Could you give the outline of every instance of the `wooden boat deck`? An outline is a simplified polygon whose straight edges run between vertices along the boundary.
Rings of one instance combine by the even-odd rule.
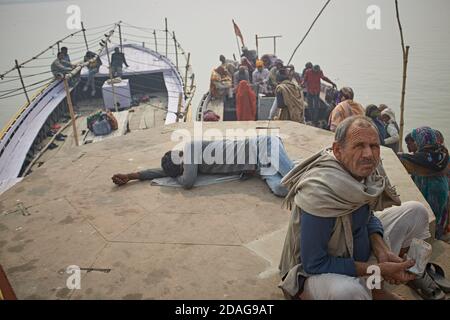
[[[73,149],[63,149],[19,183],[0,196],[0,260],[19,299],[282,299],[277,269],[290,213],[281,207],[282,199],[273,196],[264,182],[255,178],[188,190],[152,186],[147,182],[131,183],[124,187],[116,187],[110,180],[114,173],[132,172],[159,166],[162,154],[179,143],[170,140],[171,134],[178,129],[193,131],[193,123],[179,123],[173,125],[133,131],[127,135]],[[270,124],[279,128],[287,151],[293,159],[303,159],[332,143],[333,136],[330,132],[288,121],[275,121]],[[400,194],[402,201],[416,200],[425,204],[429,211],[430,225],[434,226],[434,217],[424,199],[391,149],[382,148],[382,155],[387,173]],[[223,132],[227,129],[251,129],[268,126],[268,121],[253,122],[237,122],[203,123],[204,129],[216,129]],[[446,273],[450,274],[450,245],[440,242],[434,242],[433,260],[443,266]],[[91,271],[81,271],[81,290],[69,290],[65,284],[69,276],[65,271],[72,264]],[[420,298],[405,285],[394,290],[413,300]]]
[[[103,99],[91,99],[80,101],[76,106],[76,113],[78,116],[76,119],[76,127],[80,144],[94,143],[102,140],[119,137],[133,131],[149,129],[164,125],[166,113],[165,109],[167,105],[167,98],[164,93],[152,93],[148,102],[140,104],[127,110],[126,119],[121,119],[122,125],[118,130],[114,131],[108,136],[96,137],[87,129],[86,117],[94,112],[103,109]],[[61,123],[62,128],[61,133],[67,136],[64,141],[57,141],[50,136],[41,143],[42,148],[41,153],[30,168],[32,171],[57,155],[61,152],[70,152],[76,145],[70,119],[67,123]],[[48,145],[52,142],[58,146],[53,149],[49,149]]]

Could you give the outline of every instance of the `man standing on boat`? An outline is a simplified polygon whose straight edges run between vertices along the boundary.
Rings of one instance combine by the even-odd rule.
[[[125,54],[121,52],[120,51],[119,47],[114,48],[114,52],[111,57],[111,68],[112,76],[115,77],[122,77],[123,73],[122,69],[124,64],[128,69],[129,66],[126,61],[125,56]]]
[[[320,103],[321,81],[322,80],[326,81],[334,87],[336,87],[336,84],[324,75],[319,65],[312,66],[312,69],[308,69],[305,74],[302,85],[307,87],[307,99],[309,112],[311,116],[311,120],[314,125],[318,125],[319,117]]]
[[[274,93],[275,89],[279,83],[277,79],[278,71],[284,67],[284,64],[282,60],[280,59],[276,59],[274,63],[274,66],[271,67],[269,75],[269,88],[272,93],[273,91]]]
[[[227,58],[223,55],[220,55],[219,59],[221,63],[221,67],[225,68],[229,73],[231,75],[233,75],[237,70],[236,63],[237,65],[237,63],[231,60],[225,59]]]
[[[278,73],[277,80],[280,84],[276,88],[275,93],[276,97],[270,113],[270,118],[277,120],[284,120],[293,121],[301,123],[304,123],[304,102],[303,93],[300,87],[291,80],[289,78],[289,74],[287,68],[281,68]]]
[[[269,71],[268,69],[264,67],[264,62],[261,60],[257,60],[256,63],[256,70],[254,71],[252,76],[253,80],[253,84],[256,88],[256,92],[262,94],[266,94],[269,92],[268,87],[269,75]]]

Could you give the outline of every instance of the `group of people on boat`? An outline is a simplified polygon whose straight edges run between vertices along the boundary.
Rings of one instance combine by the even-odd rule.
[[[237,121],[249,121],[257,119],[257,99],[259,95],[275,97],[270,113],[269,119],[289,120],[324,127],[328,125],[327,120],[324,126],[320,124],[320,120],[326,118],[329,114],[321,114],[323,108],[320,101],[321,85],[321,79],[329,83],[334,90],[337,84],[325,76],[319,65],[313,65],[310,61],[306,64],[302,74],[298,73],[293,65],[285,66],[283,61],[272,54],[264,54],[259,60],[255,51],[243,47],[242,54],[240,62],[228,59],[222,54],[219,58],[221,65],[212,70],[210,81],[210,94],[212,99],[228,99],[235,98],[236,116]],[[306,95],[307,103],[303,100]]]
[[[60,51],[58,52],[57,57],[51,64],[51,71],[55,79],[62,79],[80,64],[80,63],[75,64],[71,62],[67,47],[61,47]],[[102,61],[98,55],[93,52],[88,50],[84,57],[83,62],[89,62],[86,67],[88,71],[88,75],[87,80],[83,88],[84,93],[90,88],[91,90],[91,96],[96,96],[95,76],[99,71]],[[112,78],[122,77],[123,73],[123,66],[129,67],[126,61],[125,54],[121,52],[119,47],[115,47],[114,51],[111,56],[110,71]],[[75,80],[71,79],[70,83],[72,86],[78,81],[79,73],[77,73]]]

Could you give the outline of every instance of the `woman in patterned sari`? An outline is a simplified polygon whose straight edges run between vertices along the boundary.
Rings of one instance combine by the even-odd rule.
[[[412,154],[399,154],[400,159],[410,174],[415,183],[431,207],[436,217],[436,239],[440,239],[446,232],[449,220],[448,209],[449,186],[447,175],[447,170],[449,159],[448,150],[443,144],[436,130],[428,127],[423,127],[412,130],[411,135],[417,147],[417,151]]]

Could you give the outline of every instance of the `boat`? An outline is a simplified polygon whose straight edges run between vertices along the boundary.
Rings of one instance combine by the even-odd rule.
[[[195,112],[195,121],[203,121],[203,114],[209,110],[220,116],[220,121],[236,121],[236,112],[235,97],[230,98],[226,96],[220,99],[216,99],[212,98],[211,93],[208,91],[202,96]],[[335,98],[336,91],[330,86],[322,83],[321,86],[320,101],[321,115],[319,125],[319,127],[325,129],[328,124],[328,118],[331,111],[337,104]],[[256,106],[257,110],[256,115],[256,120],[269,120],[270,110],[274,102],[275,98],[273,95],[267,95],[259,93],[257,95]],[[305,106],[306,110],[308,107],[306,99],[306,92],[305,95]],[[313,123],[307,123],[311,125]]]
[[[0,75],[0,88],[10,86],[0,98],[9,98],[25,92],[28,99],[26,103],[0,132],[0,193],[11,187],[60,150],[119,136],[134,130],[140,130],[187,120],[190,116],[190,107],[195,90],[195,76],[189,63],[190,55],[183,50],[174,33],[167,30],[167,19],[165,30],[136,26],[120,21],[108,26],[84,28],[59,40],[40,53],[21,64],[17,63],[12,69]],[[78,55],[81,61],[87,50],[94,52],[102,62],[99,71],[95,76],[96,93],[86,92],[83,88],[87,81],[88,71],[85,67],[75,69],[72,74],[79,79],[66,90],[63,80],[52,77],[38,82],[39,88],[34,85],[25,86],[24,81],[32,77],[42,77],[50,72],[50,63],[62,46],[68,47],[70,55]],[[109,135],[96,137],[87,127],[86,120],[89,115],[102,109],[110,109],[118,122],[118,128]],[[111,79],[109,70],[110,55],[118,47],[125,55],[128,65],[120,79]],[[35,70],[35,67],[48,71],[22,75],[21,70]],[[106,96],[115,101],[107,108]],[[46,61],[47,65],[36,66],[37,61]],[[125,95],[120,89],[121,84],[126,84]],[[73,102],[75,110],[71,117],[70,106]],[[13,71],[19,71],[19,76],[10,76]],[[20,87],[11,89],[11,85],[21,83]],[[36,90],[30,99],[28,90]],[[120,105],[119,101],[126,99],[127,103]],[[96,38],[89,41],[89,35]],[[70,99],[66,98],[69,91]],[[73,49],[73,45],[80,45]]]

